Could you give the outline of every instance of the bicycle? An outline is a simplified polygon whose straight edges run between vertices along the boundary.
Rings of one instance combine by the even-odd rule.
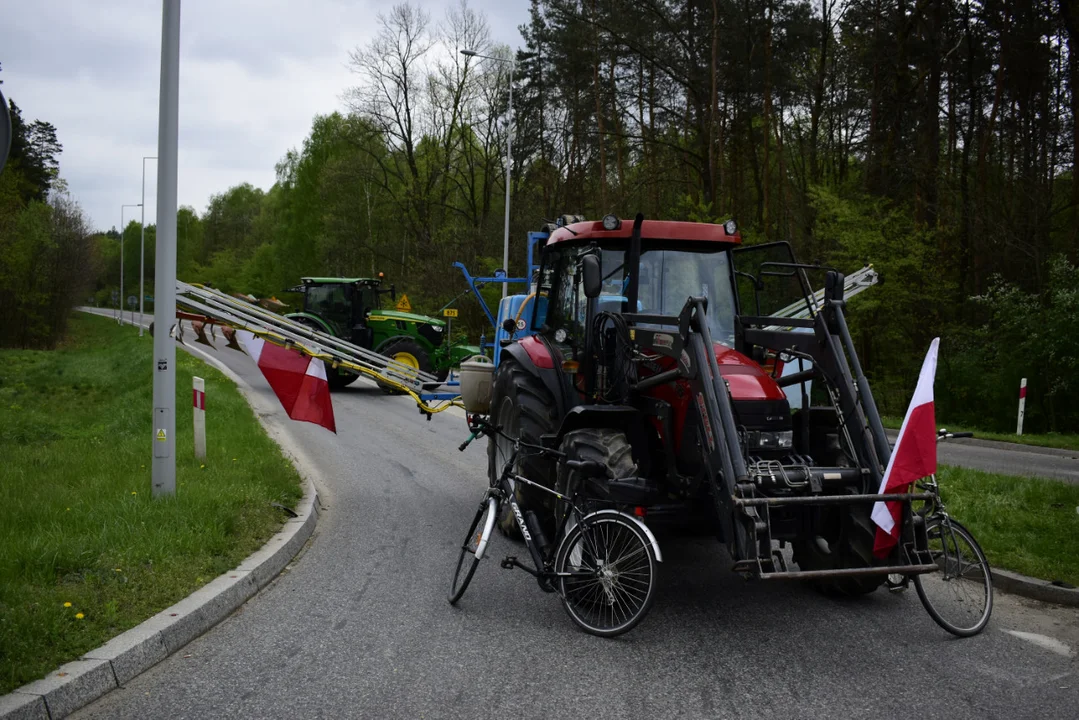
[[[914,575],[913,582],[920,600],[932,619],[945,630],[959,637],[969,637],[980,633],[988,623],[993,608],[993,590],[991,570],[983,551],[969,530],[948,514],[939,493],[939,487],[935,474],[915,483],[917,489],[931,495],[923,506],[915,511],[916,522],[924,522],[930,563],[935,564],[940,568],[939,572]],[[907,588],[911,576],[892,576],[888,577],[889,590],[898,591]],[[938,433],[937,440],[973,437],[973,433],[951,433],[942,428]]]
[[[471,435],[458,449],[463,452],[473,440],[485,434],[497,435],[514,445],[498,479],[488,487],[462,544],[454,574],[449,603],[454,606],[464,594],[487,550],[502,503],[508,502],[534,565],[530,566],[509,555],[499,563],[503,569],[519,568],[534,576],[543,592],[557,592],[568,615],[584,632],[603,637],[613,637],[631,630],[646,616],[653,602],[661,553],[653,534],[640,520],[618,510],[601,506],[612,502],[606,478],[608,471],[603,463],[568,459],[563,452],[513,438],[482,418],[470,416]],[[547,454],[583,478],[570,498],[513,472],[518,458],[523,451]],[[515,483],[523,483],[556,497],[562,510],[556,527],[559,540],[553,551],[533,510],[522,511],[514,491]]]

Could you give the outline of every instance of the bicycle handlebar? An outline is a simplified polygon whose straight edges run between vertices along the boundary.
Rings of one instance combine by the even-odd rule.
[[[958,432],[952,433],[943,428],[938,431],[937,440],[946,439],[974,438],[974,432]]]

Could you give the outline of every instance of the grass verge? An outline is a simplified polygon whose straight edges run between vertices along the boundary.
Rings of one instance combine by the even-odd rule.
[[[986,431],[964,426],[954,425],[937,420],[938,427],[944,427],[953,432],[974,432],[975,438],[1026,445],[1079,451],[1079,434],[1048,433],[1019,435]],[[882,416],[883,427],[897,430],[901,427],[903,418],[894,416]]]
[[[942,467],[938,475],[942,496],[951,515],[969,528],[985,552],[992,566],[1047,580],[1061,580],[1079,586],[1079,486],[1048,479],[1008,476],[955,467]]]
[[[0,695],[41,676],[155,614],[242,561],[281,527],[285,517],[271,502],[294,506],[302,494],[299,476],[268,437],[234,384],[218,371],[177,350],[177,492],[174,498],[154,501],[150,495],[152,380],[152,339],[106,318],[75,314],[65,345],[54,351],[0,351],[0,555]],[[193,373],[206,379],[208,457],[200,464],[193,456],[191,382]]]

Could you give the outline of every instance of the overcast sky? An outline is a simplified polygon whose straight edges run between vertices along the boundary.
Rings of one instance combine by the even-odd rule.
[[[178,202],[203,212],[211,195],[245,181],[267,190],[274,182],[274,165],[289,148],[301,146],[315,114],[343,109],[342,93],[355,82],[346,67],[348,50],[366,43],[377,28],[377,15],[396,4],[391,0],[185,0],[182,4]],[[15,101],[27,121],[41,119],[55,124],[63,148],[59,170],[96,229],[120,225],[121,204],[140,202],[142,156],[156,156],[161,24],[161,0],[13,0],[0,4],[0,60],[4,94]],[[518,47],[523,43],[517,27],[528,20],[528,0],[470,0],[470,6],[486,15],[494,42]],[[156,163],[147,161],[146,221],[153,223],[156,191]],[[443,16],[448,2],[416,0],[437,21]],[[137,219],[138,208],[128,208],[124,219]]]

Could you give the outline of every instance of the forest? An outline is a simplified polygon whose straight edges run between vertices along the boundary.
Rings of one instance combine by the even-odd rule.
[[[1079,186],[1072,178],[1079,159],[1079,8],[1060,0],[532,0],[521,48],[498,44],[484,16],[462,1],[435,15],[405,3],[378,15],[376,36],[344,57],[355,78],[339,112],[314,118],[309,135],[276,164],[276,183],[266,191],[246,184],[220,190],[203,211],[181,208],[177,224],[179,277],[258,295],[279,294],[302,275],[368,275],[382,271],[421,310],[433,312],[467,288],[452,261],[486,273],[501,266],[507,140],[512,140],[510,273],[523,270],[525,233],[564,213],[719,222],[735,218],[747,243],[787,240],[801,259],[851,271],[871,262],[885,281],[850,302],[851,328],[883,412],[902,415],[930,339],[943,337],[937,383],[937,416],[987,429],[1014,429],[1020,377],[1029,378],[1026,427],[1032,431],[1077,432],[1079,380]],[[97,301],[106,304],[119,272],[118,231],[95,237]],[[138,223],[129,223],[125,232],[125,285],[137,281]],[[464,327],[475,335],[483,329],[474,301],[458,300]],[[0,219],[0,253],[5,253],[11,232]]]

